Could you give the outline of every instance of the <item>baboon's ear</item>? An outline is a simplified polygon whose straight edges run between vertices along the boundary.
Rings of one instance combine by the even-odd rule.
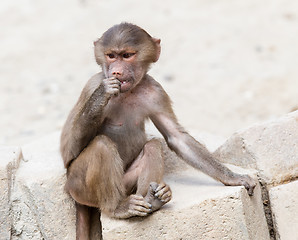
[[[155,52],[156,50],[155,55],[155,57],[153,61],[153,62],[157,62],[160,56],[161,51],[161,47],[160,42],[161,44],[161,39],[153,38],[152,39],[155,44],[155,50],[156,48]]]
[[[93,45],[96,46],[99,41],[99,39],[98,39],[94,41],[93,40]]]

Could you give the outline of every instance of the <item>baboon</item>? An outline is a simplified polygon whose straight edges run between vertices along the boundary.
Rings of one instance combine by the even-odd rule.
[[[248,194],[252,195],[256,182],[247,175],[241,175],[233,172],[219,162],[208,150],[185,131],[178,122],[172,108],[170,98],[160,84],[147,74],[150,64],[158,60],[161,52],[160,39],[153,38],[143,29],[133,24],[127,23],[122,23],[109,28],[94,44],[96,62],[102,67],[102,72],[95,74],[86,84],[77,102],[69,115],[62,131],[61,140],[61,152],[67,172],[66,190],[76,202],[77,215],[76,232],[77,239],[89,239],[90,225],[90,212],[88,208],[96,208],[112,217],[119,218],[129,218],[135,216],[146,216],[159,208],[171,200],[172,195],[170,187],[163,181],[164,165],[161,142],[157,139],[148,140],[144,127],[146,119],[150,119],[163,136],[169,148],[194,168],[198,169],[226,185],[242,185],[248,190]]]

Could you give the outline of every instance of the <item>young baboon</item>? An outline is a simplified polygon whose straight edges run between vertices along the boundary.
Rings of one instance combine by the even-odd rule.
[[[166,140],[168,147],[175,152],[189,164],[207,174],[226,185],[243,185],[248,190],[248,194],[252,195],[256,183],[251,177],[234,173],[217,161],[214,157],[206,148],[187,133],[179,124],[173,111],[170,98],[158,82],[147,74],[150,64],[158,60],[161,51],[160,40],[152,37],[143,29],[135,25],[127,23],[122,23],[109,28],[94,44],[96,62],[101,66],[102,72],[96,74],[88,81],[74,107],[70,113],[62,131],[61,140],[61,152],[67,172],[67,180],[65,188],[76,202],[77,210],[77,239],[89,239],[90,219],[88,208],[94,207],[114,218],[127,218],[135,216],[146,216],[159,208],[171,200],[171,189],[163,180],[164,164],[160,139],[154,139],[148,140],[144,128],[145,120],[150,119]]]

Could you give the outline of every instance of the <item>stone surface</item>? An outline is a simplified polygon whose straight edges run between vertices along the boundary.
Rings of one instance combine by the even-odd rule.
[[[298,184],[298,180],[287,184],[274,187],[270,189],[269,193],[275,228],[277,235],[277,239],[284,240],[298,240]]]
[[[16,180],[12,197],[12,206],[13,228],[11,239],[34,239],[38,240],[43,239],[75,239],[75,210],[73,202],[63,189],[66,177],[65,172],[59,152],[58,143],[59,145],[59,133],[55,133],[37,141],[24,146],[22,148],[24,159],[21,163],[16,175]]]
[[[260,186],[256,187],[254,197],[249,197],[244,187],[227,187],[198,171],[188,166],[171,151],[167,147],[163,140],[166,165],[166,172],[165,181],[171,186],[173,193],[173,200],[160,210],[146,218],[134,218],[127,220],[117,220],[102,216],[103,234],[105,240],[110,239],[116,240],[129,239],[163,240],[182,239],[238,239],[245,240],[260,239],[265,240],[270,239],[264,212]],[[9,147],[0,149],[0,214],[1,227],[0,239],[20,240],[25,239],[71,239],[75,239],[75,210],[74,201],[64,191],[66,176],[59,150],[59,142],[60,132],[56,132],[39,140],[23,146],[21,152],[20,148]],[[235,135],[216,151],[217,155],[230,163],[236,164],[256,169],[248,170],[229,164],[229,168],[238,173],[248,173],[254,176],[260,175],[267,183],[276,184],[295,178],[298,174],[297,169],[297,125],[298,113],[295,112],[273,122],[256,125]],[[297,196],[298,181],[270,188],[269,193],[275,231],[277,239],[286,240],[295,237],[298,221],[296,212],[298,211]],[[209,136],[204,142],[204,135],[198,139],[207,145],[210,150],[220,143],[221,139],[214,141],[217,137]],[[92,239],[99,239],[98,233],[99,225],[98,217],[96,215],[93,219],[93,234]]]
[[[22,157],[21,149],[18,147],[0,147],[0,227],[0,239],[10,239],[11,232],[11,228],[12,220],[10,212],[11,201],[10,201],[12,186],[14,182],[15,176],[15,172],[19,164]]]
[[[262,204],[259,187],[257,188],[254,197],[249,197],[244,187],[226,187],[198,171],[187,167],[173,152],[164,149],[168,168],[166,179],[173,191],[174,197],[170,204],[147,218],[142,219],[138,218],[120,221],[103,216],[104,239],[195,239],[199,237],[203,239],[268,239],[268,232],[265,218],[262,209]],[[23,239],[75,239],[75,209],[73,200],[63,190],[66,177],[62,161],[59,152],[59,131],[44,138],[26,145],[22,147],[23,157],[15,177],[14,187],[11,196],[12,206],[11,204],[12,229],[10,239],[16,240]],[[99,222],[95,219],[93,224],[94,234],[92,239],[98,239],[97,232]],[[233,170],[243,172],[239,167]]]
[[[235,134],[223,145],[216,151],[217,156],[224,162],[241,166],[245,168],[249,167],[257,169],[259,171],[259,175],[265,180],[267,184],[276,184],[285,182],[298,177],[298,111],[294,112],[274,121],[256,125]]]
[[[245,240],[260,239],[264,240],[269,239],[268,231],[262,204],[259,185],[256,189],[253,197],[249,197],[246,191],[243,187],[226,187],[207,176],[193,169],[188,169],[178,174],[177,173],[167,176],[165,181],[171,186],[173,193],[173,198],[171,202],[152,215],[144,219],[138,218],[127,220],[116,220],[102,216],[103,232],[104,239],[122,240],[123,239],[169,240],[176,239],[191,240],[196,239],[238,239]]]

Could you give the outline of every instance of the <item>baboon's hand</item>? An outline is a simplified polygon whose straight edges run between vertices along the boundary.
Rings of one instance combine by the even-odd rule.
[[[227,186],[244,186],[250,196],[252,196],[257,183],[253,178],[248,175],[244,174],[235,174],[234,177],[229,179],[230,180],[222,181],[222,183],[223,183]]]
[[[252,196],[255,188],[256,186],[256,181],[254,179],[247,175],[242,175],[240,178],[241,185],[243,185],[246,189],[247,190],[249,195]]]
[[[139,195],[130,195],[127,199],[120,203],[114,213],[114,217],[117,218],[124,219],[137,216],[142,217],[149,215],[152,211],[152,205],[145,200],[143,196]]]
[[[110,77],[112,78],[107,78],[103,80],[104,89],[106,94],[108,98],[114,95],[118,95],[120,90],[120,81],[114,77]]]
[[[150,213],[152,212],[152,208],[151,204],[148,203],[142,196],[138,195],[131,195],[129,201],[129,207],[128,211],[131,215],[132,216],[146,216]]]

